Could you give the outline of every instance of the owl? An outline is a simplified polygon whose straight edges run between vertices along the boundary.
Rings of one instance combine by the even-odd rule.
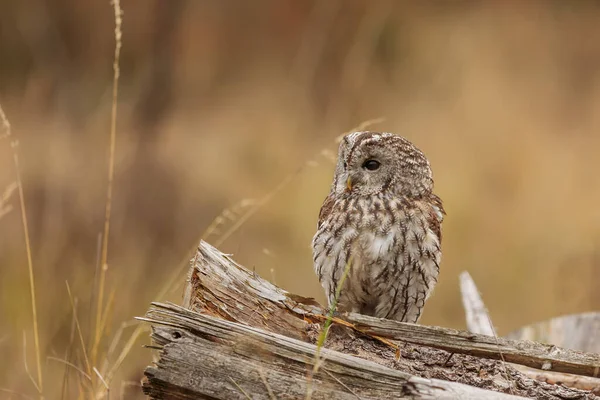
[[[437,281],[441,258],[441,225],[445,212],[440,198],[433,193],[432,171],[426,156],[409,141],[395,134],[366,131],[349,133],[341,140],[333,183],[320,211],[317,230],[312,242],[314,266],[318,278],[325,290],[330,307],[333,306],[337,288],[346,269],[349,269],[337,300],[337,311],[357,313],[405,322],[416,323]]]

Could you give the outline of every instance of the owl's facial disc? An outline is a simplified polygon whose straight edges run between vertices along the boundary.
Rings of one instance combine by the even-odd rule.
[[[339,193],[343,192],[367,196],[389,191],[394,195],[420,196],[424,193],[432,191],[433,182],[428,161],[422,152],[406,139],[390,133],[372,132],[354,132],[345,136],[340,145],[333,186],[333,190]]]
[[[374,194],[380,192],[390,185],[393,175],[391,172],[393,165],[392,160],[377,147],[368,146],[355,150],[347,160],[345,171],[346,177],[345,182],[346,184],[345,191],[365,195]]]
[[[369,158],[362,163],[361,168],[366,171],[371,172],[377,171],[380,168],[381,164],[379,161],[373,158]],[[359,182],[364,181],[359,174],[354,173],[348,173],[346,181],[346,189],[348,192],[352,191],[353,186],[354,186]],[[346,172],[347,170],[347,164],[345,163]]]

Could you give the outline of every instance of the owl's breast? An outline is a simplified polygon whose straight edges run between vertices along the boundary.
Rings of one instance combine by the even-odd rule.
[[[313,253],[317,274],[327,293],[331,304],[337,286],[345,269],[349,266],[349,273],[341,292],[340,305],[342,310],[359,312],[372,315],[410,321],[416,320],[437,279],[441,255],[439,238],[429,219],[430,213],[418,203],[410,203],[401,199],[371,197],[359,199],[340,199],[331,205],[331,211],[321,222],[313,243]]]

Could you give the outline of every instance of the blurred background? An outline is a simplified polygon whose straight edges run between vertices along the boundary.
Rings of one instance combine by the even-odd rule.
[[[463,269],[472,273],[500,334],[557,315],[600,309],[600,187],[597,176],[600,165],[600,5],[592,1],[415,2],[344,0],[311,1],[123,0],[123,47],[121,52],[114,193],[105,291],[106,329],[99,344],[98,369],[110,378],[111,398],[141,398],[139,386],[143,368],[151,362],[148,333],[137,331],[132,318],[144,314],[151,300],[180,301],[186,260],[201,235],[240,262],[293,293],[325,299],[312,267],[310,244],[321,204],[329,189],[338,136],[370,120],[369,129],[396,132],[413,141],[430,158],[437,187],[448,214],[444,224],[443,262],[439,283],[420,323],[461,328],[465,327],[457,276]],[[12,137],[0,139],[0,194],[16,180],[10,141],[17,139],[35,275],[45,398],[73,398],[85,381],[73,367],[65,379],[65,360],[83,369],[84,357],[73,319],[73,302],[88,351],[94,328],[99,236],[103,229],[107,183],[114,44],[114,12],[108,0],[3,0],[0,16],[0,102],[12,126]],[[14,209],[0,218],[0,397],[16,398],[37,393],[25,369],[36,375],[27,258],[17,192],[4,203]],[[176,275],[176,285],[165,283]]]

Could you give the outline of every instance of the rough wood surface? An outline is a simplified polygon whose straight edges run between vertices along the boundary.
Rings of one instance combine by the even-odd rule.
[[[216,355],[205,349],[190,360],[183,355],[197,350],[180,347],[189,342],[196,346],[208,337],[213,346],[222,345],[221,351],[229,355],[233,366],[247,359],[247,353],[237,354],[245,335],[255,334],[252,348],[253,362],[264,366],[266,374],[273,366],[261,356],[274,360],[272,353],[258,351],[266,339],[283,335],[289,340],[297,339],[293,348],[303,342],[303,366],[291,363],[286,357],[293,357],[287,353],[274,364],[281,368],[278,373],[283,375],[289,363],[291,377],[299,367],[305,382],[311,363],[305,352],[312,352],[324,320],[322,307],[313,300],[293,295],[267,282],[206,243],[202,242],[192,263],[185,295],[184,305],[194,311],[186,311],[160,306],[161,310],[169,309],[168,315],[158,311],[155,305],[149,315],[153,322],[155,340],[164,346],[156,367],[150,367],[146,372],[148,379],[144,390],[157,398],[198,398],[189,393],[170,396],[168,387],[183,379],[191,379],[195,376],[212,376],[210,372],[201,370],[214,362]],[[532,398],[549,399],[595,399],[592,393],[536,381],[493,358],[498,358],[498,348],[494,338],[448,329],[405,324],[356,315],[336,317],[333,331],[326,343],[328,358],[323,365],[324,371],[328,371],[329,356],[358,359],[366,365],[378,364],[380,368],[386,368],[405,375],[405,382],[411,376],[457,382],[480,388]],[[499,345],[512,350],[512,357],[524,363],[539,365],[542,349],[551,350],[548,346],[534,344],[534,362],[527,359],[531,344],[511,341]],[[553,357],[552,361],[584,370],[585,361],[597,365],[597,356],[574,352],[576,356],[557,349],[550,352]],[[219,329],[234,330],[239,333],[234,341],[222,341],[223,332],[209,334],[190,325],[192,318],[207,329],[215,329],[217,322],[224,323]],[[250,398],[262,398],[269,395],[263,385],[254,386],[253,380],[248,386],[259,391],[251,394]],[[188,341],[172,341],[169,329],[180,329]],[[368,389],[357,384],[358,390],[363,390],[366,398],[371,398]],[[180,320],[174,327],[172,318],[181,318],[189,325],[182,325]],[[216,369],[226,370],[225,360],[221,360]],[[329,380],[318,375],[330,385],[338,381],[330,376]],[[302,385],[295,380],[286,381],[288,386]],[[227,377],[221,376],[221,384],[231,383]],[[582,362],[569,364],[564,361],[574,359]],[[203,381],[197,378],[194,382],[204,385]],[[180,349],[172,351],[170,346]]]
[[[600,340],[597,335],[600,330],[600,313],[583,313],[585,314],[570,315],[556,318],[543,322],[524,327],[508,335],[512,339],[540,341],[575,350],[596,353],[600,352]],[[476,285],[469,273],[465,271],[459,275],[461,293],[467,325],[467,329],[471,332],[495,336],[495,332],[491,319],[480,295]],[[596,378],[546,370],[542,371],[521,365],[510,364],[516,369],[529,377],[546,383],[559,384],[574,388],[590,391],[596,395],[600,395],[600,379]]]
[[[553,344],[570,349],[594,353],[600,353],[600,313],[596,312],[585,313],[562,316],[523,327],[507,335],[511,339],[530,340]],[[596,378],[546,371],[525,370],[521,366],[521,371],[538,380],[550,383],[560,383],[567,386],[591,391],[595,395],[600,395],[600,378]]]
[[[316,316],[324,314],[322,307],[312,299],[295,296],[279,288],[236,263],[232,259],[206,243],[202,242],[194,259],[184,306],[203,313],[208,313],[233,321],[241,322],[285,335],[305,339],[309,322]],[[369,317],[357,314],[343,316],[361,332],[419,345],[433,347],[455,353],[466,354],[493,359],[501,359],[501,352],[506,361],[535,368],[595,377],[600,376],[600,354],[578,352],[536,342],[511,340],[445,328],[423,326]]]
[[[303,340],[308,339],[306,329],[308,321],[302,318],[308,314],[322,314],[321,306],[313,299],[293,295],[267,281],[237,263],[228,255],[202,241],[191,264],[184,296],[183,306],[201,313],[217,316],[226,320],[240,322],[267,330]]]
[[[597,377],[600,372],[600,354],[588,353],[565,349],[555,346],[524,340],[514,340],[478,334],[446,328],[421,326],[380,319],[378,320],[357,314],[350,314],[345,318],[354,324],[357,329],[368,334],[441,349],[456,353],[466,354],[493,359],[501,359],[502,355],[505,361],[543,370],[563,372],[593,377]]]
[[[465,313],[466,322],[468,331],[475,333],[492,336],[496,336],[494,328],[478,289],[475,283],[469,273],[464,270],[459,276],[461,296]]]
[[[343,353],[326,349],[322,350],[321,355],[325,360],[315,375],[311,374],[315,361],[316,346],[295,339],[190,311],[174,305],[155,303],[147,313],[147,321],[153,323],[153,339],[162,348],[159,362],[146,370],[147,381],[144,385],[145,392],[154,398],[185,399],[195,398],[242,399],[249,397],[253,399],[304,399],[310,390],[312,399],[389,399],[412,398],[515,399],[519,397],[483,390],[462,384],[434,379],[421,378]]]

